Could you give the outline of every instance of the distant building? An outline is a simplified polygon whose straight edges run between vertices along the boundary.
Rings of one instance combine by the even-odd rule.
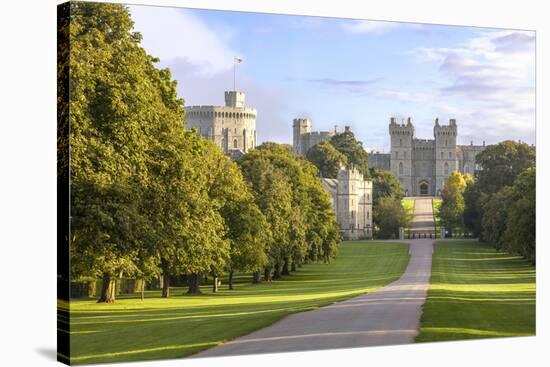
[[[457,145],[457,124],[455,119],[450,119],[448,125],[439,125],[439,119],[435,120],[433,140],[421,139],[416,138],[411,118],[408,119],[406,124],[398,124],[393,116],[390,121],[389,128],[391,143],[391,153],[369,153],[369,166],[385,169],[392,171],[402,184],[407,196],[440,196],[446,179],[454,171],[473,174],[479,169],[475,162],[476,156],[485,149],[485,145]]]
[[[294,153],[298,155],[305,156],[310,148],[324,141],[328,141],[331,137],[335,135],[335,132],[327,131],[317,131],[311,132],[312,124],[310,118],[297,118],[293,120],[293,145]]]
[[[245,153],[256,146],[256,121],[257,113],[255,108],[245,107],[245,96],[244,92],[232,91],[225,91],[225,106],[190,106],[185,108],[186,112],[186,117],[185,121],[188,128],[195,128],[198,134],[214,141],[227,154],[233,157],[238,157]]]
[[[348,240],[352,240],[372,238],[372,196],[373,190],[372,181],[366,181],[363,176],[357,169],[341,169],[338,174],[337,179],[322,178],[323,185],[330,195],[333,208],[344,239]]]

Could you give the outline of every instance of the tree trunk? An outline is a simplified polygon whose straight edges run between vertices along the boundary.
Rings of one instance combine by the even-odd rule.
[[[162,298],[168,298],[170,295],[170,277],[167,275],[163,275],[162,278]]]
[[[212,292],[214,293],[218,292],[218,277],[217,275],[213,275],[212,278]]]
[[[260,273],[261,272],[257,271],[253,273],[253,277],[252,282],[253,284],[257,284],[261,283],[261,278]]]
[[[281,268],[279,264],[276,264],[274,268],[273,280],[274,279],[280,279],[281,277],[281,273],[280,268]]]
[[[115,303],[116,285],[116,280],[111,276],[107,274],[103,274],[103,282],[101,290],[101,294],[99,299],[97,303]]]
[[[188,281],[188,289],[187,294],[199,294],[201,293],[200,286],[199,282],[200,276],[199,274],[189,274]]]
[[[229,272],[228,281],[228,286],[229,290],[233,290],[233,272],[231,271]]]
[[[284,276],[290,275],[289,268],[289,259],[285,259],[283,265],[281,275],[286,275]]]
[[[264,273],[264,281],[269,281],[267,282],[271,281],[271,269],[269,268],[265,268]]]
[[[293,272],[297,271],[297,267],[296,262],[293,262],[291,265],[291,271]]]

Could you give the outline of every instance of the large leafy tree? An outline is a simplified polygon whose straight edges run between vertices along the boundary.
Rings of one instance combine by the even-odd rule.
[[[511,186],[516,178],[527,169],[534,166],[536,152],[534,147],[524,143],[509,141],[505,141],[488,147],[476,157],[476,162],[483,168],[476,173],[479,185],[482,191],[488,194],[495,193],[505,186]]]
[[[506,247],[503,236],[506,229],[506,225],[508,214],[508,208],[512,193],[510,186],[504,186],[503,188],[489,197],[489,199],[483,204],[483,215],[481,223],[483,239],[494,246],[497,249],[502,249]]]
[[[373,167],[369,169],[371,178],[373,183],[373,206],[377,206],[381,198],[386,197],[393,197],[400,200],[404,197],[404,192],[402,184],[400,183],[392,172]]]
[[[123,274],[130,275],[138,272],[139,256],[150,256],[150,252],[140,251],[147,240],[148,221],[142,210],[141,199],[146,191],[148,179],[147,155],[152,128],[164,119],[181,120],[183,113],[181,100],[167,98],[166,93],[175,97],[175,83],[169,80],[169,72],[155,69],[153,60],[139,45],[142,36],[132,31],[133,24],[125,6],[113,4],[76,3],[71,3],[70,39],[71,45],[70,76],[71,206],[72,244],[71,251],[72,269],[75,275],[85,274],[103,277],[103,288],[99,302],[114,302],[114,280]]]
[[[507,208],[506,229],[503,235],[507,250],[513,253],[516,253],[526,258],[534,264],[536,257],[536,169],[530,168],[520,175],[515,181],[510,194],[511,199]]]
[[[306,155],[307,159],[316,166],[322,177],[329,178],[336,178],[340,169],[348,164],[348,160],[346,156],[340,152],[329,142],[325,141],[315,145],[309,149]]]
[[[454,171],[447,179],[444,185],[441,196],[442,196],[442,202],[440,210],[440,216],[443,223],[451,230],[458,227],[463,228],[464,225],[463,220],[463,216],[465,207],[463,194],[468,182],[472,182],[472,178],[469,174],[463,175],[459,171]]]
[[[274,278],[285,275],[306,261],[321,259],[327,261],[335,255],[339,238],[335,216],[331,209],[330,199],[322,186],[317,169],[307,160],[294,156],[288,146],[271,143],[265,143],[245,156],[241,162],[245,177],[251,183],[258,205],[271,223],[273,238],[269,252],[270,261],[265,273],[265,278],[269,279],[272,270]],[[279,195],[281,200],[277,203],[271,201],[276,200]],[[278,229],[272,227],[278,225]]]
[[[409,219],[406,211],[399,200],[391,196],[387,196],[379,198],[378,205],[374,207],[373,217],[377,218],[376,227],[377,237],[385,239],[393,239],[398,238],[399,227],[405,227],[408,225]]]
[[[361,142],[356,139],[354,134],[351,130],[347,129],[343,132],[335,135],[331,137],[330,144],[337,150],[347,158],[347,165],[352,166],[359,170],[359,172],[363,174],[365,178],[369,177],[368,164],[368,155],[363,147]]]

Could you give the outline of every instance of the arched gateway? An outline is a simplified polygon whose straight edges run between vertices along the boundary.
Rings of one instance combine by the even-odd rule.
[[[419,190],[420,196],[428,196],[429,194],[429,184],[425,181],[421,181],[419,185]]]

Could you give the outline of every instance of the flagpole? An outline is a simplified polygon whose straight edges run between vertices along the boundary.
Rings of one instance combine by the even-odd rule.
[[[233,90],[236,91],[236,60],[234,57],[234,71]]]

